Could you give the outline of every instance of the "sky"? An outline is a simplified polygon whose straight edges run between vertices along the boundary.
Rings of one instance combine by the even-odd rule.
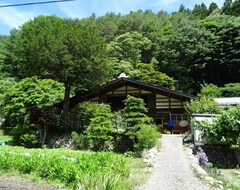
[[[188,8],[192,9],[195,4],[201,4],[203,1],[206,5],[208,7],[211,2],[216,2],[220,8],[223,4],[225,0],[74,0],[76,1],[71,1],[51,4],[47,4],[27,6],[16,7],[0,8],[0,35],[9,35],[12,28],[17,28],[23,24],[27,21],[39,15],[56,15],[65,18],[85,18],[91,16],[93,13],[97,16],[101,16],[109,12],[119,13],[123,15],[127,14],[131,11],[143,10],[151,10],[156,13],[162,10],[166,11],[170,13],[178,10],[181,4]],[[0,5],[17,4],[24,3],[41,2],[47,0],[0,0]]]

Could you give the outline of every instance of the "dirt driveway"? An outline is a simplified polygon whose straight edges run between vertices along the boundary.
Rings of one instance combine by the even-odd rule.
[[[53,185],[37,183],[36,182],[32,182],[25,180],[23,180],[18,177],[12,177],[0,176],[0,190],[61,190],[59,189],[64,190],[61,188],[57,187]]]

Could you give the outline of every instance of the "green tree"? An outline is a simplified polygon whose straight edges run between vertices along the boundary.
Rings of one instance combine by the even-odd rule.
[[[217,4],[214,2],[212,2],[209,6],[208,10],[209,8],[209,14],[211,14],[214,10],[219,9]]]
[[[127,33],[121,35],[117,37],[111,42],[109,47],[110,51],[110,57],[113,58],[114,58],[120,61],[122,61],[120,60],[129,61],[133,66],[135,68],[137,63],[141,60],[141,55],[144,50],[147,50],[151,48],[151,42],[147,37],[143,37],[142,34],[135,32],[130,32],[132,33],[127,32]]]
[[[232,13],[232,0],[225,0],[224,4],[223,5],[222,10],[224,14],[231,15]]]
[[[157,59],[158,62],[156,70],[158,70],[165,73],[169,76],[173,77],[176,81],[175,85],[177,90],[187,92],[191,91],[191,89],[196,89],[196,82],[203,80],[202,68],[204,68],[206,61],[209,59],[208,54],[211,50],[210,42],[208,41],[208,37],[211,33],[204,29],[196,20],[191,20],[185,16],[182,17],[175,15],[174,20],[177,23],[172,23],[166,26],[165,33],[162,37],[160,43],[161,45]],[[178,19],[183,18],[180,20]]]
[[[208,10],[205,4],[203,3],[200,5],[195,4],[197,5],[195,5],[193,10],[192,11],[193,15],[201,19],[206,18],[209,14]]]
[[[94,26],[81,26],[78,20],[65,20],[55,16],[39,16],[34,19],[27,22],[18,29],[13,30],[10,39],[11,42],[8,48],[10,52],[12,72],[16,75],[22,78],[34,75],[44,78],[50,78],[64,83],[65,91],[63,108],[64,114],[64,118],[68,119],[69,105],[69,100],[71,87],[75,86],[81,91],[98,85],[107,79],[108,74],[107,59],[107,50],[105,41]]]
[[[240,95],[240,83],[228,83],[230,84],[225,84],[224,87],[220,88],[221,92],[224,97],[239,97]]]
[[[5,116],[3,114],[4,104],[4,93],[16,83],[14,78],[7,77],[3,79],[0,79],[0,118]]]
[[[112,117],[110,105],[102,104],[97,108],[99,108],[97,112],[96,110],[95,113],[92,118],[88,127],[87,128],[87,135],[91,142],[92,141],[93,146],[93,150],[97,151],[102,150],[111,150],[112,143],[113,138],[112,133],[114,131],[113,128]]]
[[[9,74],[5,72],[3,68],[4,66],[4,61],[6,58],[7,52],[6,45],[8,41],[9,37],[7,36],[1,36],[0,34],[0,79],[6,78],[5,77]]]
[[[201,97],[205,96],[211,98],[213,98],[220,97],[222,93],[221,94],[221,89],[217,86],[213,84],[209,84],[209,85],[205,83],[206,84],[201,85],[201,89],[200,94],[197,95],[200,97]]]
[[[204,78],[207,83],[213,83],[219,86],[222,86],[227,83],[239,82],[239,76],[238,72],[240,68],[239,50],[240,46],[239,31],[240,25],[239,18],[226,15],[215,14],[210,16],[202,21],[203,26],[207,28],[211,33],[207,38],[210,44],[209,48],[213,50],[204,55],[206,55],[208,59],[206,59],[202,72],[203,73],[202,78]]]
[[[82,149],[91,148],[96,151],[103,150],[108,150],[113,143],[112,142],[113,138],[112,134],[114,130],[113,127],[113,121],[112,123],[113,114],[112,116],[110,105],[106,104],[101,104],[89,102],[84,102],[77,106],[73,112],[75,112],[75,119],[80,121],[82,127],[79,134],[75,132],[72,135],[76,144],[78,148]]]
[[[222,12],[227,15],[238,16],[236,17],[240,16],[240,0],[234,0],[236,1],[229,0],[225,0],[224,4],[222,8]]]
[[[123,112],[124,112],[123,117],[123,123],[125,127],[125,134],[130,138],[132,142],[132,146],[134,146],[138,141],[137,137],[137,133],[141,128],[144,125],[150,125],[150,122],[153,120],[146,115],[147,111],[147,108],[145,107],[143,99],[134,97],[129,95],[128,94],[127,98],[124,103],[125,106]]]
[[[4,94],[4,117],[11,121],[11,126],[15,126],[18,124],[23,124],[25,118],[28,113],[28,108],[33,106],[37,106],[41,108],[46,108],[52,106],[56,101],[60,101],[63,97],[64,93],[64,89],[63,84],[57,82],[50,79],[43,79],[41,80],[34,77],[28,78],[22,80],[6,90]]]
[[[220,112],[220,109],[217,103],[211,98],[203,96],[198,100],[191,100],[191,102],[187,103],[185,107],[186,112],[191,116],[191,114],[195,113],[206,114],[216,114]]]
[[[174,80],[170,77],[165,74],[158,71],[155,71],[153,67],[150,64],[140,63],[136,66],[137,71],[138,71],[136,76],[132,78],[134,78],[138,80],[149,84],[154,85],[160,86],[172,89],[174,89]]]

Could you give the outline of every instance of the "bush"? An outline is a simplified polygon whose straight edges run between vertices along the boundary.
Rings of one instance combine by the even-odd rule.
[[[208,86],[205,82],[205,84],[201,85],[201,90],[200,94],[198,94],[199,97],[203,97],[204,96],[212,98],[220,97],[221,95],[221,89],[217,86],[213,84],[209,84]]]
[[[113,149],[113,141],[112,143],[113,138],[112,134],[114,130],[113,127],[113,123],[112,121],[113,115],[112,115],[110,106],[106,104],[99,104],[87,102],[88,103],[84,102],[80,107],[81,108],[79,113],[82,113],[82,116],[80,116],[80,120],[87,123],[84,123],[86,130],[82,130],[78,136],[76,133],[73,133],[73,138],[75,142],[76,146],[76,148],[83,149],[91,147],[94,151],[105,150]],[[84,110],[86,111],[84,114]]]
[[[228,83],[230,84],[225,84],[224,87],[220,88],[223,96],[226,97],[239,97],[240,95],[240,83]]]
[[[30,128],[30,127],[25,124],[21,125],[19,124],[10,131],[12,137],[13,135],[13,139],[12,141],[14,145],[18,145],[23,146],[30,148],[37,147],[38,143],[39,142],[35,131]]]
[[[137,151],[141,151],[145,149],[149,149],[155,146],[157,141],[157,139],[159,135],[157,130],[155,126],[147,125],[142,125],[141,127],[140,125],[140,130],[138,131],[136,135],[137,135],[137,140],[138,142],[133,146],[135,147]]]
[[[185,107],[185,109],[189,115],[190,115],[194,113],[209,114],[215,114],[220,112],[220,109],[217,103],[213,99],[209,97],[204,96],[197,100],[191,100],[191,102],[187,103]]]
[[[85,150],[86,148],[86,150],[90,148],[90,145],[91,143],[88,138],[86,134],[84,133],[80,134],[82,133],[78,134],[77,132],[72,132],[72,136],[75,146],[76,149]]]
[[[240,105],[239,106],[232,108],[230,108],[226,111],[225,111],[221,114],[219,116],[213,123],[211,128],[213,129],[212,133],[216,139],[222,143],[227,144],[230,148],[239,149],[240,149]]]

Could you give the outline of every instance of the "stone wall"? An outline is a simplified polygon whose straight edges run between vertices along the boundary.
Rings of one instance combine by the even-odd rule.
[[[222,168],[232,168],[236,167],[239,163],[239,160],[238,162],[236,151],[231,149],[228,147],[224,145],[205,145],[200,147],[204,150],[208,158],[208,161],[214,164],[215,167]],[[195,152],[197,152],[197,146],[195,149]]]

